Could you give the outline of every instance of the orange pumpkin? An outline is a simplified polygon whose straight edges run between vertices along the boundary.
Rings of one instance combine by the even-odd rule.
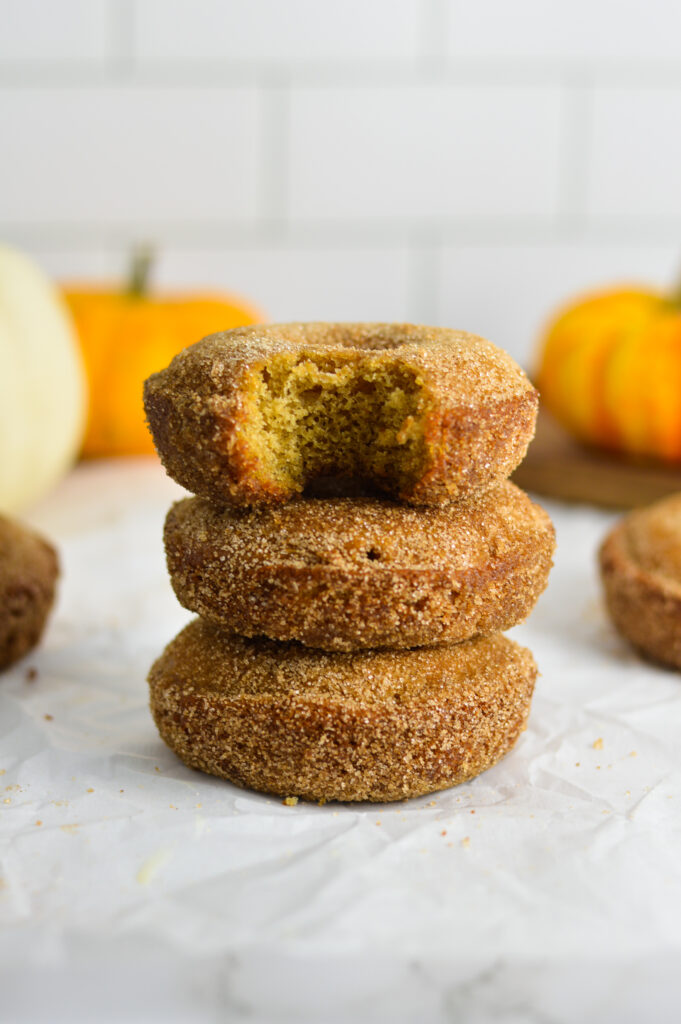
[[[227,295],[195,294],[160,296],[148,296],[146,286],[150,262],[148,252],[140,252],[135,256],[129,288],[119,291],[74,287],[65,287],[65,298],[77,327],[90,387],[90,400],[87,425],[82,451],[83,456],[104,456],[154,453],[153,443],[145,422],[142,401],[142,385],[146,377],[164,367],[180,350],[210,333],[262,321],[264,317],[252,306],[237,298]]]
[[[544,404],[571,433],[582,441],[625,453],[674,461],[681,461],[681,292],[671,297],[638,287],[603,292],[586,298],[562,311],[550,325],[543,339],[536,379]]]

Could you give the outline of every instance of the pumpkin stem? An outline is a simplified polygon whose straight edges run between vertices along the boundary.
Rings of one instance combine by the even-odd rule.
[[[126,292],[131,298],[143,298],[147,293],[150,273],[154,258],[154,254],[152,246],[148,244],[140,244],[135,247],[133,251],[130,270]]]
[[[681,281],[679,281],[669,296],[669,302],[673,307],[677,309],[681,309]]]

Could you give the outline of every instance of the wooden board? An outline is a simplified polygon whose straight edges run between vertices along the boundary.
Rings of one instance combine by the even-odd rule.
[[[513,481],[523,488],[539,494],[572,502],[584,502],[610,508],[630,508],[648,504],[674,492],[681,491],[681,465],[673,467],[658,463],[637,463],[594,449],[588,449],[571,438],[547,412],[543,411],[539,415],[536,434],[525,459],[513,476]]]

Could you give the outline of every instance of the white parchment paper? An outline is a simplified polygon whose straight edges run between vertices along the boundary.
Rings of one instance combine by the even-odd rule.
[[[187,769],[161,744],[148,711],[145,677],[149,665],[189,616],[175,601],[165,572],[161,536],[164,511],[180,492],[150,459],[81,465],[30,518],[59,545],[63,570],[58,604],[42,647],[0,678],[0,1020],[256,1020],[601,1021],[677,1020],[681,937],[681,676],[642,663],[613,632],[601,609],[594,550],[613,517],[595,510],[546,504],[558,528],[558,552],[551,582],[530,620],[512,635],[533,650],[541,671],[528,730],[506,760],[466,786],[398,805],[296,805],[244,791]]]

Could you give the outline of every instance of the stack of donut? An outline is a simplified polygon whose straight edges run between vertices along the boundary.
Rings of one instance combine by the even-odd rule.
[[[165,545],[171,581],[180,603],[199,615],[172,641],[150,671],[151,709],[161,736],[186,764],[259,791],[319,801],[390,801],[432,792],[472,778],[508,753],[525,726],[537,671],[531,653],[500,634],[526,618],[549,578],[555,535],[548,515],[507,479],[522,459],[533,434],[538,396],[511,357],[480,337],[452,330],[397,324],[286,324],[242,328],[206,338],[185,350],[145,384],[145,408],[155,444],[168,473],[196,496],[177,502],[166,516]]]

